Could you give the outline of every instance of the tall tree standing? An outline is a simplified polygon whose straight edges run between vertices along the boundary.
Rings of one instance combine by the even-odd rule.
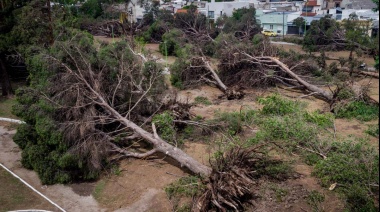
[[[301,30],[303,25],[304,27],[306,22],[305,19],[303,17],[299,17],[297,18],[293,21],[293,24],[297,26],[298,28],[299,35],[300,37]]]
[[[354,53],[356,50],[357,54],[361,54],[361,49],[357,48],[357,46],[361,46],[365,47],[369,42],[369,35],[367,34],[368,28],[367,30],[365,26],[361,26],[361,23],[355,13],[351,13],[353,14],[350,14],[349,19],[344,21],[345,36],[347,43],[347,48],[350,52],[348,60],[350,72],[351,77],[353,73],[355,68],[359,65],[358,60],[354,57]],[[368,24],[367,28],[369,26],[369,22]]]
[[[14,94],[11,84],[9,75],[10,71],[7,64],[8,60],[6,58],[7,55],[21,55],[23,59],[27,56],[26,51],[30,46],[35,45],[43,47],[50,46],[54,43],[53,26],[51,12],[50,0],[33,0],[31,1],[1,1],[0,8],[0,63],[1,61],[0,72],[2,88],[2,94],[5,96]]]

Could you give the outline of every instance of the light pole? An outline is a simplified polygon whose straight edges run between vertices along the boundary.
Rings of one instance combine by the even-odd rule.
[[[168,58],[167,60],[168,56],[167,47],[167,42],[165,39],[164,43],[165,47],[165,54],[166,62],[165,66],[167,69]]]
[[[305,9],[306,13],[305,18],[305,24],[304,37],[306,34],[307,20],[307,8],[308,0],[307,0],[305,4],[306,11]]]
[[[284,10],[283,13],[283,40],[284,38],[285,28],[285,24],[284,19],[285,21],[284,16]]]
[[[130,9],[128,12],[128,13],[130,17],[130,29],[131,43],[132,48],[134,48],[133,41],[133,32],[132,28],[133,20],[132,21],[133,17],[133,11],[131,6]]]

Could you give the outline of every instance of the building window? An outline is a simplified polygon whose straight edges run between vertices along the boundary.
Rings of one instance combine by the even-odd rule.
[[[208,17],[210,18],[214,18],[214,11],[208,11]]]
[[[302,12],[312,12],[313,8],[313,6],[305,6],[304,8],[303,6]]]
[[[270,29],[273,29],[273,25],[270,25]]]

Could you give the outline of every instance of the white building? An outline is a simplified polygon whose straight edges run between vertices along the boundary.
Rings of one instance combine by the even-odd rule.
[[[368,9],[366,10],[362,10],[348,9],[344,9],[346,10],[342,10],[342,20],[347,19],[349,18],[350,14],[355,13],[358,17],[359,20],[379,20],[379,12],[373,12],[373,11]]]
[[[211,19],[215,20],[222,16],[222,15],[231,16],[235,10],[243,8],[249,8],[250,6],[254,6],[252,2],[251,4],[250,1],[244,1],[240,2],[236,1],[232,2],[215,2],[215,0],[211,0],[211,3],[207,2],[203,4],[198,5],[198,11]]]

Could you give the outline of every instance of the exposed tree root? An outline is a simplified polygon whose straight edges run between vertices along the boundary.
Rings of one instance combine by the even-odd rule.
[[[245,201],[252,198],[251,186],[254,184],[255,167],[257,167],[257,163],[263,159],[263,155],[256,150],[260,147],[256,147],[254,148],[246,149],[236,148],[232,149],[219,158],[217,158],[214,164],[212,164],[213,169],[208,179],[206,191],[198,198],[196,206],[196,211],[204,212],[209,211],[231,211],[229,210],[238,211],[242,211]]]

